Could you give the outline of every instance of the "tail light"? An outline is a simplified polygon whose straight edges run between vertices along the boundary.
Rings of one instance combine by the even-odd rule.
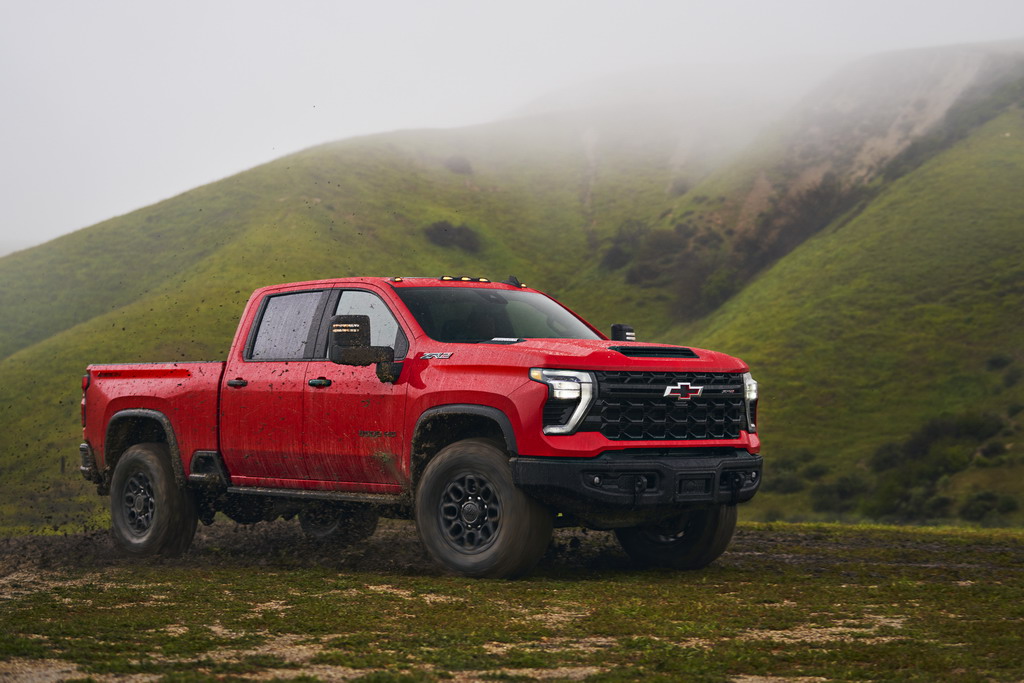
[[[90,385],[91,380],[90,375],[87,373],[82,376],[81,387],[82,385],[81,414],[81,424],[84,430],[86,423],[86,392]]]

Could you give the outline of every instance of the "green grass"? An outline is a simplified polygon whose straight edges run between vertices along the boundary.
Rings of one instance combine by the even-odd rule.
[[[245,565],[208,567],[203,562],[125,565],[102,570],[44,571],[6,576],[0,614],[0,673],[5,662],[45,668],[55,661],[74,668],[77,676],[153,674],[164,680],[244,679],[248,675],[325,680],[366,676],[368,680],[440,680],[458,676],[502,680],[529,680],[539,676],[605,681],[645,679],[723,681],[743,676],[819,677],[831,680],[1019,680],[1024,674],[1024,656],[1019,647],[1024,539],[1020,532],[906,529],[817,525],[743,525],[730,551],[714,566],[698,572],[628,571],[607,564],[591,567],[548,561],[530,577],[516,582],[337,570],[314,566],[292,567],[269,558],[260,569]]]

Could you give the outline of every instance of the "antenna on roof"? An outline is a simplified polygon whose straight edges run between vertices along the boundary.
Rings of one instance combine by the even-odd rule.
[[[508,280],[505,281],[504,284],[508,284],[515,287],[521,288],[523,285],[518,279],[515,275],[510,275]]]

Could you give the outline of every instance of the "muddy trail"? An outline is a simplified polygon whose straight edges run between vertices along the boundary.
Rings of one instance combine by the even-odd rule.
[[[25,536],[0,538],[0,577],[28,571],[98,570],[143,564],[182,567],[252,567],[274,569],[314,567],[388,575],[434,576],[446,573],[428,557],[412,522],[384,519],[371,538],[344,549],[306,539],[296,521],[278,521],[242,526],[226,520],[198,529],[192,548],[181,558],[140,559],[127,557],[115,547],[108,530],[53,536]],[[1024,575],[1024,536],[994,538],[984,533],[948,536],[936,531],[914,529],[789,525],[741,525],[727,551],[714,565],[744,571],[782,571],[795,568],[812,573],[831,572],[888,575],[899,574],[900,567],[938,570],[949,578],[983,574],[987,569]],[[534,573],[547,574],[630,571],[635,569],[619,547],[612,533],[572,529],[556,529],[552,542]]]

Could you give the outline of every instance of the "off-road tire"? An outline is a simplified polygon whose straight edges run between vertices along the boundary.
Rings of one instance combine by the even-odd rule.
[[[177,485],[170,461],[170,454],[166,445],[161,443],[142,443],[129,447],[117,462],[111,482],[110,499],[113,539],[116,545],[131,555],[176,557],[182,555],[191,545],[198,521],[196,505],[190,493]]]
[[[378,513],[371,507],[364,505],[336,505],[328,503],[316,503],[303,508],[298,515],[301,528],[307,536],[318,542],[338,547],[348,546],[370,537],[376,530],[379,519]]]
[[[446,446],[428,463],[419,482],[415,503],[416,522],[422,541],[435,560],[453,572],[472,577],[509,578],[524,574],[535,566],[550,542],[552,531],[552,514],[514,485],[507,454],[497,443],[484,439],[466,439]]]
[[[710,508],[690,511],[684,516],[657,527],[633,527],[617,529],[615,533],[621,546],[636,564],[646,567],[667,567],[677,569],[698,569],[707,566],[724,552],[732,538],[737,520],[737,510],[735,505],[719,505]]]

